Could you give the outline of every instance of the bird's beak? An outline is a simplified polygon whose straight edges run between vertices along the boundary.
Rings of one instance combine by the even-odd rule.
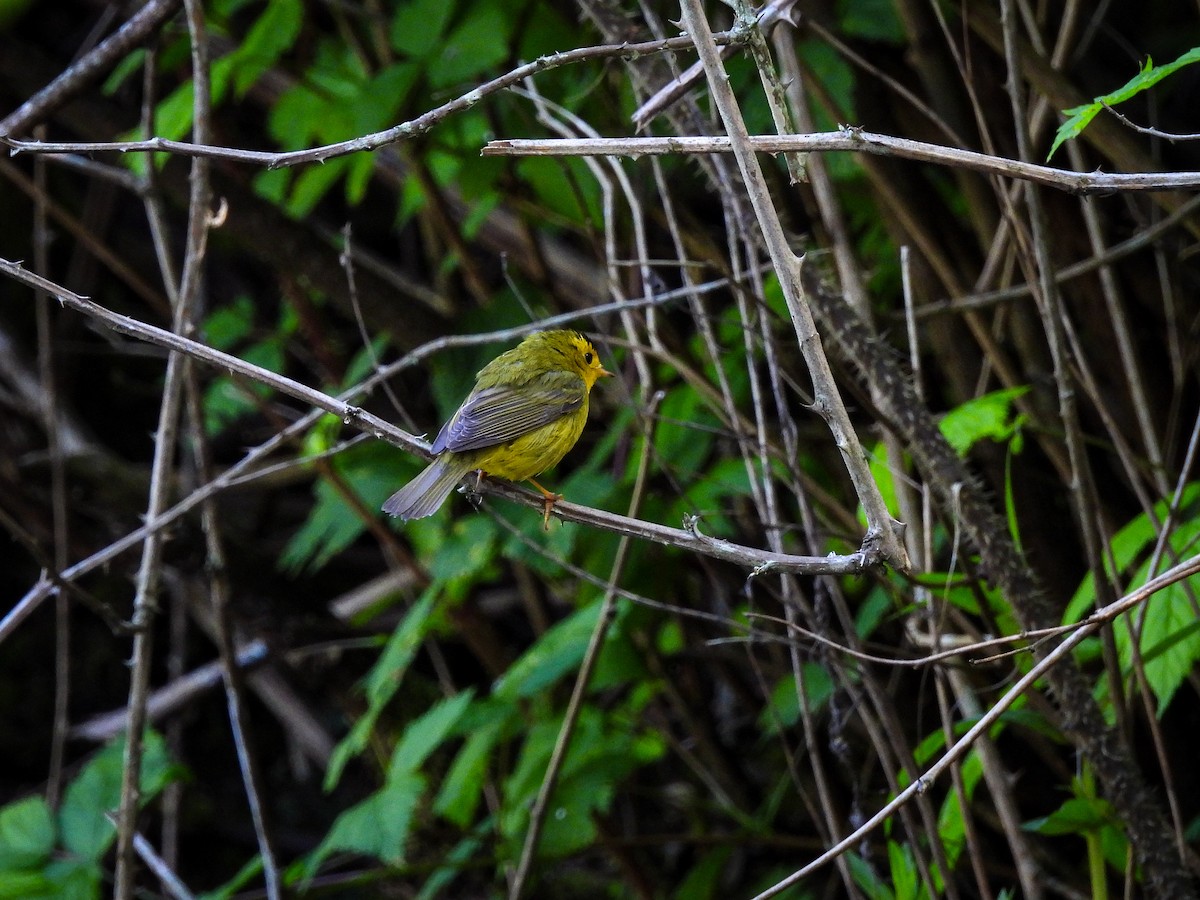
[[[602,367],[601,366],[598,377],[614,377],[614,373],[613,373]]]

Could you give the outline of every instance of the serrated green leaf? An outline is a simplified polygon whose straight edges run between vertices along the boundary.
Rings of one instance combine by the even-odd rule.
[[[431,626],[431,618],[437,599],[441,593],[441,586],[435,582],[421,596],[394,631],[379,658],[364,680],[368,708],[332,752],[323,788],[328,792],[337,784],[348,761],[365,748],[380,714],[399,688],[407,671]]]
[[[389,779],[397,775],[418,771],[430,754],[444,741],[474,699],[474,690],[466,690],[437,704],[407,726],[393,753],[388,774]]]
[[[1048,161],[1063,142],[1079,135],[1099,112],[1106,106],[1114,106],[1127,100],[1148,89],[1183,67],[1200,61],[1200,47],[1194,47],[1170,63],[1155,68],[1149,56],[1136,75],[1118,89],[1095,99],[1090,103],[1064,110],[1062,114],[1068,117],[1059,127],[1047,157]]]
[[[509,669],[496,684],[493,693],[498,698],[510,700],[532,696],[542,691],[579,666],[597,621],[602,605],[600,601],[595,601],[545,632]]]
[[[412,772],[406,772],[387,782],[383,788],[340,814],[323,841],[304,863],[304,880],[311,880],[329,854],[340,851],[369,855],[391,864],[399,864],[403,861],[414,812],[426,787],[426,777]]]

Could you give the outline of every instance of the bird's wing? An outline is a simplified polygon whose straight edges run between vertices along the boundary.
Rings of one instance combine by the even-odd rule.
[[[448,449],[458,452],[493,446],[508,442],[579,409],[585,401],[587,390],[582,378],[569,372],[546,373],[526,384],[494,386],[473,392],[438,434],[431,447],[434,454]]]

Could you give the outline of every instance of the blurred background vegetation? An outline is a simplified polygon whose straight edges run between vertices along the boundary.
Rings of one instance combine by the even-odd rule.
[[[923,666],[891,664],[1028,627],[978,568],[950,509],[937,509],[846,363],[833,361],[880,485],[909,529],[912,576],[879,570],[854,578],[751,577],[740,567],[596,528],[551,521],[524,505],[454,496],[435,517],[397,527],[376,510],[424,461],[326,417],[282,444],[256,475],[217,495],[216,526],[226,558],[216,571],[198,513],[170,527],[155,621],[156,736],[149,743],[141,831],[195,894],[261,896],[259,853],[222,692],[210,599],[218,578],[226,587],[267,831],[288,890],[297,896],[476,897],[509,895],[536,798],[606,593],[615,609],[543,824],[527,897],[750,897],[812,860],[910,782],[1032,663],[1027,654]],[[210,169],[217,217],[205,258],[197,339],[334,395],[357,385],[380,365],[422,351],[361,404],[417,435],[435,433],[487,360],[516,341],[488,335],[562,314],[595,337],[614,379],[599,385],[582,442],[544,482],[574,502],[673,526],[694,515],[703,533],[755,547],[816,556],[857,550],[865,527],[837,449],[811,405],[811,384],[731,157],[480,158],[492,138],[633,135],[632,113],[694,54],[578,61],[441,118],[429,131],[379,150],[286,169],[220,159]],[[1070,357],[1058,372],[1031,289],[1036,270],[1021,187],[963,170],[878,155],[811,156],[813,183],[791,184],[783,158],[761,158],[793,243],[841,278],[855,271],[880,339],[911,364],[928,408],[980,477],[1056,611],[1072,622],[1195,551],[1200,222],[1193,190],[1083,198],[1041,189]],[[526,61],[575,48],[678,35],[675,5],[594,0],[214,0],[203,5],[212,62],[211,143],[250,150],[291,151],[344,140],[413,120]],[[48,570],[63,570],[138,528],[145,512],[166,356],[0,279],[0,507],[6,539],[0,578],[7,610]],[[1033,691],[945,778],[844,857],[786,891],[786,897],[1101,896],[1141,882],[1122,823],[1062,730],[1047,692]],[[0,897],[96,896],[108,893],[129,643],[69,591],[6,636],[0,658]],[[797,3],[769,42],[803,130],[863,129],[1016,158],[998,4],[827,0]],[[172,308],[146,210],[158,209],[175,267],[184,252],[190,161],[180,156],[96,154],[0,158],[0,253],[117,312],[169,328]],[[1075,654],[1108,721],[1129,744],[1193,873],[1200,814],[1194,742],[1200,711],[1195,583],[1163,592]],[[1045,162],[1064,110],[1120,88],[1150,60],[1167,64],[1200,43],[1194,3],[1014,3],[1021,33],[1017,56],[1035,162]],[[187,140],[194,121],[188,32],[181,16],[38,121],[47,140],[114,141],[152,135]],[[8,115],[133,14],[124,4],[87,0],[40,3],[0,3],[0,115]],[[205,467],[228,468],[310,410],[231,373],[196,367],[199,429],[182,442],[171,484],[176,500],[198,488]],[[1051,161],[1078,171],[1200,170],[1200,144],[1138,133],[1103,111]],[[1167,132],[1196,133],[1200,66],[1184,67],[1119,107],[1131,121]],[[129,617],[136,551],[80,577],[78,591]],[[701,80],[645,134],[721,133]],[[755,65],[739,48],[726,61],[751,134],[774,130]],[[1078,424],[1061,420],[1063,386],[1075,394]],[[143,869],[139,897],[170,892]],[[732,11],[710,3],[714,29],[731,27]]]

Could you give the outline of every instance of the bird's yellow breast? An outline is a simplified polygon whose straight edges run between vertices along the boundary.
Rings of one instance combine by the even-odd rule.
[[[568,415],[540,427],[509,442],[462,454],[464,458],[471,456],[471,469],[482,469],[486,474],[517,482],[527,480],[556,465],[580,437],[588,415],[588,405],[586,397],[581,407]]]

